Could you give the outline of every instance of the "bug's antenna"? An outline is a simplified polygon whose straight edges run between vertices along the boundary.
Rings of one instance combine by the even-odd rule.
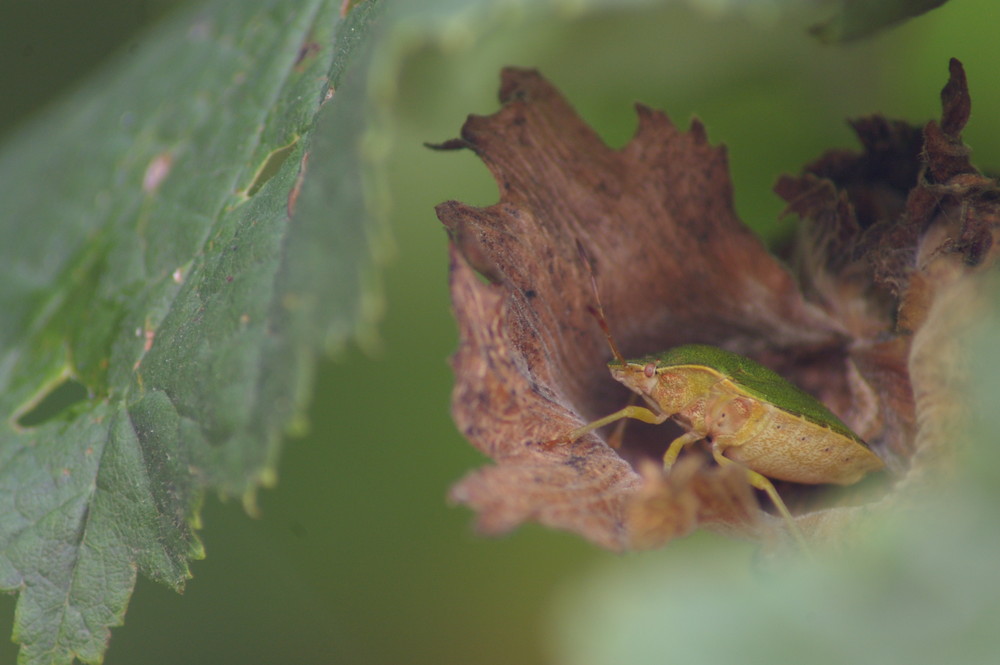
[[[595,297],[596,307],[592,306],[587,307],[588,312],[594,316],[602,330],[615,359],[618,363],[625,364],[626,360],[619,350],[610,330],[600,298],[596,277],[596,270],[594,264],[581,241],[577,238],[576,242],[579,255],[582,261],[587,268],[590,278],[591,286]]]

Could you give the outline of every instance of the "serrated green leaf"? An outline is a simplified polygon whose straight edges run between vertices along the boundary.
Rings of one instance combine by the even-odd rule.
[[[339,0],[254,0],[236,4],[216,0],[172,20],[142,42],[142,46],[11,141],[0,155],[0,407],[7,417],[0,429],[0,589],[19,591],[13,637],[21,643],[20,663],[101,662],[111,627],[120,624],[138,572],[179,589],[189,576],[188,560],[204,555],[194,530],[203,489],[245,497],[272,478],[280,439],[302,409],[319,345],[337,346],[360,328],[372,310],[369,287],[374,238],[359,186],[341,186],[343,175],[364,171],[357,119],[365,104],[366,34],[379,6],[367,1],[341,20]],[[337,279],[313,270],[324,252],[332,256]],[[337,192],[314,203],[312,192],[332,185]],[[58,389],[66,385],[85,386],[66,401]]]

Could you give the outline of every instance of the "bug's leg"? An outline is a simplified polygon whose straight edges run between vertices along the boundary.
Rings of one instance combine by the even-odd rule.
[[[669,470],[675,462],[682,449],[691,444],[705,437],[697,432],[689,431],[684,434],[674,439],[668,447],[663,457],[664,468]]]
[[[809,552],[809,547],[789,510],[778,494],[773,484],[768,478],[757,472],[747,468],[735,461],[725,457],[717,447],[713,446],[712,454],[717,463],[721,466],[736,465],[741,467],[746,472],[748,481],[752,487],[764,491],[768,496],[786,522],[791,533],[803,551]]]
[[[629,405],[616,412],[576,429],[561,437],[543,444],[548,448],[556,445],[570,443],[590,432],[611,423],[628,418],[639,420],[651,424],[661,424],[668,418],[670,414],[657,414],[647,408],[633,405]]]
[[[628,418],[622,418],[607,439],[607,443],[611,448],[616,449],[620,448],[623,442],[624,432],[629,420]],[[638,398],[638,393],[632,393],[627,406],[634,406]]]

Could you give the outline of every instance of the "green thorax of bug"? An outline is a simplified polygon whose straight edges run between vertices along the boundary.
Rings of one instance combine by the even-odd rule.
[[[713,346],[690,344],[634,360],[625,360],[615,351],[616,358],[607,363],[612,376],[638,394],[652,407],[651,411],[635,407],[618,412],[618,419],[635,417],[648,422],[662,422],[670,417],[688,431],[668,448],[665,463],[669,467],[683,447],[702,438],[711,444],[714,452],[766,477],[802,483],[852,484],[869,472],[882,467],[882,462],[858,436],[820,402],[773,371],[748,358]]]

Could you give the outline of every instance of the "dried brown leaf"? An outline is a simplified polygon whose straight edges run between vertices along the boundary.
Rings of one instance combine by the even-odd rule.
[[[697,340],[770,360],[791,372],[810,356],[843,378],[847,367],[837,360],[846,338],[837,323],[804,301],[791,277],[734,214],[725,150],[711,145],[697,120],[686,133],[676,128],[664,114],[638,105],[639,126],[634,138],[621,150],[610,149],[582,122],[553,87],[532,70],[505,70],[501,90],[502,110],[493,116],[468,118],[460,139],[439,146],[471,148],[485,161],[501,188],[500,203],[481,209],[450,201],[437,207],[454,243],[452,294],[462,340],[453,362],[457,379],[452,406],[456,423],[475,445],[498,463],[461,481],[452,496],[478,510],[480,526],[491,533],[506,530],[527,519],[576,531],[612,549],[650,544],[650,532],[662,539],[705,523],[741,525],[746,532],[760,533],[766,520],[740,478],[700,465],[687,476],[678,472],[656,481],[635,471],[645,459],[661,454],[670,437],[670,427],[629,426],[623,449],[614,451],[595,435],[565,446],[543,446],[588,420],[621,407],[628,398],[606,373],[608,351],[600,330],[586,309],[594,303],[587,268],[576,253],[579,241],[593,259],[608,317],[625,353],[636,355]],[[669,492],[671,509],[652,517],[635,506]],[[675,519],[680,526],[671,534],[648,524]],[[844,379],[826,383],[831,394],[849,390]],[[491,282],[479,281],[470,266]]]
[[[529,520],[577,532],[603,546],[616,550],[657,545],[704,526],[766,541],[775,531],[773,517],[760,509],[741,472],[717,468],[693,450],[666,474],[657,460],[679,429],[630,424],[617,450],[600,431],[563,446],[550,444],[577,426],[621,408],[629,397],[607,374],[608,351],[600,329],[587,311],[595,303],[589,268],[577,253],[580,244],[592,261],[609,322],[625,354],[636,356],[691,342],[713,344],[759,359],[819,397],[888,459],[893,481],[906,475],[918,446],[919,401],[910,382],[912,339],[939,296],[934,271],[924,269],[943,257],[967,270],[992,261],[997,220],[994,184],[971,166],[959,136],[970,111],[962,66],[953,63],[951,79],[943,94],[944,120],[921,129],[875,117],[854,123],[865,151],[832,151],[809,166],[803,176],[784,178],[776,187],[803,222],[795,278],[772,256],[734,214],[725,149],[711,146],[700,122],[681,132],[664,114],[638,105],[639,126],[633,139],[619,151],[606,146],[549,83],[533,70],[507,69],[502,73],[501,110],[492,116],[469,116],[459,137],[436,147],[472,149],[490,169],[500,188],[500,202],[482,209],[451,201],[436,208],[452,242],[451,290],[461,336],[454,366],[453,415],[461,431],[496,464],[471,473],[452,490],[453,498],[476,509],[481,530],[498,534]],[[866,509],[835,507],[884,495],[888,487],[876,485],[832,495],[785,483],[779,489],[807,532],[834,540]],[[929,230],[940,228],[943,203],[951,232],[945,239],[929,240]]]
[[[949,79],[942,92],[942,120],[917,128],[876,116],[854,124],[865,150],[860,154],[832,151],[810,166],[800,178],[784,177],[775,189],[789,202],[789,210],[803,218],[804,234],[797,249],[801,256],[826,259],[800,261],[802,283],[821,286],[823,308],[844,322],[844,312],[868,313],[854,318],[851,358],[877,397],[883,450],[897,479],[896,492],[916,480],[941,475],[940,462],[961,446],[961,386],[965,374],[959,335],[984,309],[982,276],[996,264],[995,236],[1000,232],[1000,191],[995,180],[982,175],[973,165],[960,135],[971,114],[971,101],[962,64],[953,58],[949,64]],[[883,325],[872,314],[886,317]]]

